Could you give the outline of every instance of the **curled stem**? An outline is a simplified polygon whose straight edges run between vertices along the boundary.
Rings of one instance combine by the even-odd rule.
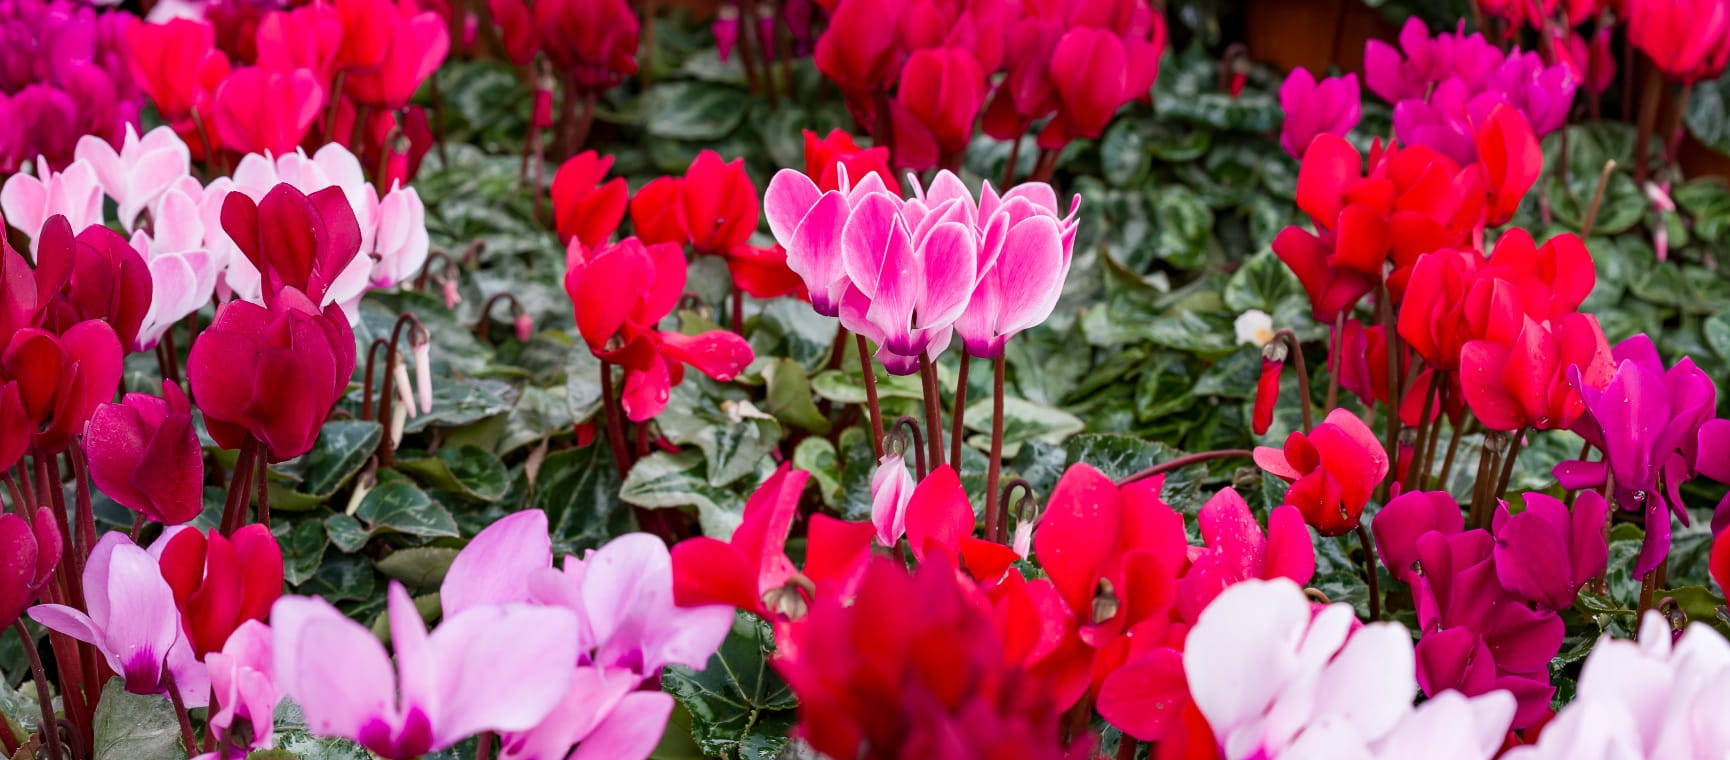
[[[895,421],[885,438],[884,445],[887,454],[905,457],[908,451],[914,452],[916,465],[915,473],[921,481],[929,473],[924,440],[918,419],[910,416],[902,416]]]
[[[1239,449],[1228,449],[1194,453],[1158,463],[1128,476],[1118,481],[1118,486],[1126,485],[1150,477],[1195,464],[1223,458],[1248,458],[1254,454],[1249,450]]]

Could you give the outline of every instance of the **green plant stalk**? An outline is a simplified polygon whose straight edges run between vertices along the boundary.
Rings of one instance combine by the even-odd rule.
[[[41,715],[41,723],[39,727],[44,743],[47,747],[49,760],[62,760],[61,750],[56,721],[47,684],[46,672],[33,640],[21,618],[13,622],[13,627],[19,638],[26,656],[34,684]]]

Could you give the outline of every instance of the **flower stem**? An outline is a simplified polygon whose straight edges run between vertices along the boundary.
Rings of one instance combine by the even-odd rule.
[[[1194,453],[1161,462],[1130,475],[1117,482],[1119,486],[1126,485],[1150,477],[1195,464],[1217,459],[1239,457],[1244,458],[1253,457],[1253,451],[1242,449],[1228,449]]]
[[[255,469],[254,460],[257,456],[257,442],[250,434],[242,444],[231,479],[220,525],[221,530],[225,535],[231,534],[244,524],[246,509],[250,500],[251,491],[250,482]]]
[[[1608,182],[1617,165],[1613,158],[1605,163],[1595,188],[1593,196],[1582,223],[1580,238],[1585,239],[1589,238],[1594,227],[1597,216],[1607,189]]]
[[[1649,164],[1649,145],[1653,136],[1662,94],[1664,87],[1661,73],[1657,67],[1649,64],[1647,68],[1647,74],[1641,93],[1641,101],[1637,121],[1634,176],[1637,188],[1643,190],[1650,173]]]
[[[884,428],[876,383],[873,363],[866,338],[862,335],[855,334],[856,345],[862,372],[871,428],[871,437],[874,455],[880,459],[884,453],[883,446]]]
[[[1364,553],[1364,563],[1368,593],[1368,609],[1371,622],[1378,622],[1381,618],[1381,603],[1379,591],[1379,582],[1377,568],[1378,558],[1374,543],[1368,531],[1360,521],[1355,529]]]
[[[1425,447],[1426,441],[1433,439],[1434,433],[1433,428],[1439,427],[1439,418],[1432,422],[1438,395],[1445,379],[1439,371],[1432,374],[1430,387],[1426,389],[1421,413],[1418,422],[1416,444],[1408,470],[1400,480],[1405,487],[1409,490],[1413,483],[1421,483],[1421,478],[1428,473],[1425,458],[1427,454]]]
[[[1502,468],[1496,483],[1494,497],[1499,499],[1505,497],[1518,455],[1521,450],[1526,431],[1522,428],[1513,433],[1510,445],[1504,458]]]
[[[1313,403],[1310,391],[1310,382],[1306,360],[1303,354],[1301,345],[1292,330],[1286,328],[1276,332],[1274,338],[1285,342],[1297,372],[1303,424],[1306,433],[1314,427],[1312,407]]]
[[[268,497],[268,456],[261,444],[257,461],[257,506],[257,521],[268,530],[270,526],[270,511]]]
[[[475,758],[475,760],[490,760],[493,740],[493,734],[490,732],[484,732],[478,737]]]
[[[1384,282],[1378,286],[1378,309],[1387,340],[1389,405],[1388,413],[1386,447],[1389,462],[1397,464],[1399,457],[1399,445],[1401,397],[1404,381],[1399,360],[1399,342],[1390,292]],[[1388,481],[1379,484],[1385,498]]]
[[[926,421],[927,443],[929,447],[929,457],[933,468],[940,467],[945,463],[944,456],[941,400],[935,366],[927,354],[921,354],[919,361],[919,371],[922,383]]]
[[[187,750],[189,758],[196,753],[198,745],[195,738],[189,714],[177,684],[171,671],[165,669],[163,675],[166,688],[171,702],[174,708],[179,722],[183,743]]]
[[[1337,406],[1339,383],[1339,370],[1343,362],[1343,356],[1340,357],[1345,316],[1343,309],[1337,316],[1330,337],[1330,348],[1327,365],[1329,372],[1329,380],[1326,398],[1326,409],[1330,411]]]
[[[41,714],[41,724],[39,728],[44,742],[48,749],[48,760],[62,760],[57,724],[47,683],[46,672],[36,647],[36,643],[29,633],[22,619],[13,622],[13,627],[19,638],[28,661],[34,683]]]
[[[1443,462],[1443,466],[1436,480],[1432,481],[1430,488],[1437,490],[1447,490],[1448,482],[1465,428],[1470,425],[1470,421],[1453,427],[1448,447]]]
[[[1489,490],[1494,487],[1494,480],[1498,471],[1499,454],[1504,444],[1503,433],[1496,431],[1486,431],[1480,454],[1479,466],[1470,508],[1470,524],[1477,528],[1488,528],[1488,516],[1487,503]]]
[[[622,406],[614,388],[611,365],[602,363],[600,370],[601,384],[607,440],[620,477],[625,477],[629,469],[628,454],[623,429]]]
[[[1667,164],[1676,163],[1679,146],[1685,133],[1685,113],[1693,88],[1693,84],[1685,84],[1682,88],[1675,106],[1675,111],[1666,145],[1665,159]]]
[[[1004,430],[1004,402],[1006,367],[1006,358],[1001,353],[993,359],[993,416],[986,491],[987,504],[985,512],[985,537],[989,540],[1001,542],[1000,534],[1004,533],[1002,517],[999,513],[999,490]]]
[[[959,474],[962,458],[964,432],[964,413],[968,388],[968,378],[971,358],[964,347],[961,353],[959,378],[956,386],[953,415],[951,422],[950,445],[950,459]]]

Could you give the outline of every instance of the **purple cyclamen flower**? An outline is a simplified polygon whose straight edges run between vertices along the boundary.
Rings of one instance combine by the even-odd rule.
[[[1288,154],[1301,161],[1304,152],[1314,137],[1323,133],[1344,136],[1356,125],[1361,116],[1361,99],[1357,75],[1351,73],[1318,81],[1307,69],[1299,67],[1292,70],[1279,90],[1280,100],[1285,117],[1281,130],[1281,144]]]
[[[1607,546],[1604,530],[1608,509],[1607,501],[1595,490],[1581,493],[1572,510],[1559,499],[1540,493],[1528,493],[1524,495],[1525,510],[1511,516],[1504,501],[1494,517],[1492,528],[1496,543],[1493,553],[1498,577],[1503,588],[1543,608],[1559,611],[1571,607],[1580,588],[1606,568]]]
[[[1575,431],[1606,455],[1601,461],[1571,460],[1557,464],[1553,474],[1565,489],[1601,488],[1613,474],[1615,503],[1623,509],[1644,511],[1646,536],[1633,573],[1642,577],[1656,568],[1669,553],[1671,513],[1687,525],[1690,519],[1680,496],[1680,485],[1693,476],[1700,429],[1715,413],[1717,390],[1711,379],[1688,358],[1684,358],[1666,371],[1650,338],[1641,333],[1622,342],[1612,351],[1619,367],[1608,385],[1600,391],[1582,382],[1576,368],[1571,379],[1586,405],[1586,412],[1575,425]]]
[[[1400,50],[1378,39],[1366,43],[1364,64],[1366,88],[1391,104],[1406,99],[1424,99],[1433,86],[1449,78],[1458,78],[1471,90],[1477,90],[1504,61],[1504,54],[1479,34],[1463,35],[1463,23],[1456,34],[1441,33],[1431,37],[1422,21],[1415,17],[1407,21],[1399,36]]]

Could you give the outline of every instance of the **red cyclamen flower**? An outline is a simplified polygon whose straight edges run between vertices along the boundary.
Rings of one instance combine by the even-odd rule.
[[[180,612],[181,624],[195,654],[202,659],[206,653],[219,651],[235,628],[247,620],[266,621],[272,605],[281,594],[284,576],[281,548],[268,528],[257,523],[243,526],[227,537],[212,529],[206,534],[190,527],[167,533],[151,547]]]
[[[1287,438],[1283,450],[1259,446],[1254,453],[1255,462],[1269,473],[1292,483],[1285,496],[1284,503],[1296,506],[1309,524],[1324,535],[1337,536],[1354,530],[1375,486],[1388,474],[1390,465],[1386,451],[1366,425],[1350,410],[1336,409],[1309,433],[1294,432]]]

